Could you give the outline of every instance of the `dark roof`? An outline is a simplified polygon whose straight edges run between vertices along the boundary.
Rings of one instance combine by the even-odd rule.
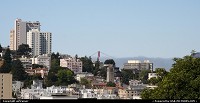
[[[191,56],[195,58],[200,58],[200,52],[196,52],[198,53],[193,53]]]

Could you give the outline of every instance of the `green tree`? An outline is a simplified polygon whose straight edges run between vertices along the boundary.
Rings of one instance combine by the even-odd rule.
[[[100,61],[96,60],[98,61],[95,61],[95,65],[93,71],[94,76],[100,75],[98,73],[100,70]]]
[[[58,77],[58,83],[61,85],[67,85],[75,83],[76,81],[74,77],[74,74],[71,70],[67,69],[61,69],[63,70],[59,70],[57,75]]]
[[[147,81],[148,77],[148,73],[152,72],[149,70],[144,70],[146,69],[142,70],[141,71],[139,74],[139,78],[142,82],[146,84],[148,80]]]
[[[174,63],[175,62],[172,66],[169,73],[167,73],[167,75],[163,77],[162,81],[159,83],[158,87],[153,90],[152,94],[149,94],[150,99],[200,99],[200,91],[199,87],[200,83],[200,58],[194,58],[191,56],[186,56],[182,58],[178,58],[174,59]],[[143,95],[146,95],[144,91],[142,98],[145,99],[147,98]]]
[[[80,84],[87,86],[85,87],[87,88],[91,88],[91,81],[90,81],[85,78],[81,78]]]
[[[39,68],[43,68],[45,66],[37,64],[32,64],[32,69]]]
[[[112,59],[109,59],[105,60],[104,64],[113,64],[113,67],[115,67],[115,61]]]
[[[106,79],[107,75],[107,68],[106,67],[102,67],[101,69],[100,67],[99,76],[100,76],[105,79]]]
[[[133,73],[132,70],[126,70],[122,69],[121,74],[122,72],[122,83],[127,84],[125,85],[129,85],[129,80],[134,79],[132,78],[137,77],[134,75],[137,75]]]
[[[11,56],[11,52],[9,48],[7,48],[4,55],[3,56],[4,63],[3,64],[0,69],[0,73],[9,73],[11,70],[12,60]]]
[[[27,73],[26,73],[24,68],[20,60],[18,59],[16,60],[14,60],[12,65],[12,69],[11,72],[13,76],[13,80],[18,81],[24,81],[27,77]]]
[[[3,49],[0,43],[0,54],[3,50]]]
[[[109,87],[115,87],[117,85],[115,83],[111,82],[107,82],[106,86]]]
[[[94,69],[93,63],[90,57],[89,59],[86,55],[85,57],[81,57],[80,59],[82,62],[82,71],[84,72],[88,72],[93,73],[93,67]]]
[[[30,49],[28,44],[22,44],[18,46],[17,55],[22,55],[29,56],[31,52],[31,47]]]

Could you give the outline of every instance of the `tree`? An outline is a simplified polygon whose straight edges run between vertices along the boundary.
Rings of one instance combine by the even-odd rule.
[[[87,88],[91,88],[91,81],[90,81],[85,78],[81,78],[80,84],[87,86],[85,87]]]
[[[129,85],[129,80],[133,79],[136,74],[133,74],[132,70],[124,70],[124,69],[121,71],[122,75],[122,83],[127,84],[125,85]]]
[[[100,67],[99,76],[100,76],[104,78],[105,80],[107,76],[107,68],[106,67],[102,67],[101,69]]]
[[[31,47],[30,49],[28,44],[22,44],[18,46],[17,55],[22,55],[29,56],[31,52]]]
[[[27,73],[26,73],[24,68],[20,60],[18,59],[16,60],[14,60],[12,65],[12,69],[11,72],[13,76],[13,80],[18,81],[24,81],[27,77]]]
[[[0,43],[0,54],[3,50],[3,49]]]
[[[94,68],[93,71],[94,76],[100,75],[98,73],[100,70],[100,61],[96,60],[98,61],[95,61],[95,66],[92,68]]]
[[[113,64],[113,67],[115,67],[115,61],[112,59],[109,59],[105,60],[104,64]]]
[[[146,69],[142,70],[141,71],[139,74],[139,78],[142,82],[146,84],[147,82],[148,77],[148,73],[152,72],[149,70],[144,70]]]
[[[175,62],[170,70],[170,72],[165,75],[162,80],[159,84],[158,87],[151,91],[153,92],[150,94],[143,92],[142,98],[145,99],[147,99],[147,97],[143,95],[149,95],[150,99],[200,99],[200,91],[199,87],[200,83],[200,58],[194,58],[191,56],[186,56],[182,58],[178,58],[174,59],[174,63]]]
[[[61,69],[63,70],[59,70],[57,75],[58,77],[58,83],[61,85],[68,85],[76,82],[75,77],[74,79],[74,74],[71,70],[67,69]]]
[[[32,69],[39,68],[43,68],[45,66],[37,64],[32,64]]]
[[[116,84],[110,81],[111,82],[107,82],[106,86],[109,87],[115,87],[116,85]]]
[[[12,60],[11,56],[11,52],[9,48],[7,48],[4,55],[3,56],[4,63],[3,64],[1,68],[0,69],[0,73],[9,73],[11,70]]]
[[[85,57],[81,57],[80,59],[82,62],[82,71],[85,72],[93,73],[93,67],[94,69],[93,63],[90,57],[89,59],[86,55]],[[78,58],[77,56],[76,58]]]

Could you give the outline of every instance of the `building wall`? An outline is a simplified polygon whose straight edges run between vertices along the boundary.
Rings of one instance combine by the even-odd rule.
[[[16,41],[15,36],[15,32],[14,29],[10,30],[10,48],[9,46],[10,50],[14,50],[14,48],[16,44],[15,43]]]
[[[6,73],[0,73],[0,99],[12,99],[12,74]]]
[[[27,32],[32,29],[39,29],[40,31],[40,25],[39,21],[33,22],[22,21],[21,19],[16,19],[15,21],[14,30],[14,34],[13,39],[14,37],[13,43],[13,47],[12,45],[11,50],[17,50],[19,45],[24,44],[28,43],[27,42]]]
[[[82,73],[82,61],[78,59],[77,60],[74,58],[70,58],[72,57],[65,59],[60,59],[60,66],[62,67],[66,67],[73,71],[75,74],[80,73]]]
[[[128,60],[128,63],[125,63],[123,68],[126,70],[141,70],[146,69],[144,70],[149,70],[153,71],[153,63],[152,63],[147,60],[146,60],[143,62],[142,62],[138,60]]]
[[[32,62],[30,58],[25,57],[22,57],[18,59],[22,62],[23,67],[26,69],[32,69]]]
[[[49,55],[45,54],[41,55],[40,55],[36,57],[31,58],[32,62],[32,64],[37,64],[42,65],[47,67],[48,69],[49,70],[51,66],[51,57]]]
[[[27,34],[27,43],[32,50],[32,55],[35,56],[45,54],[51,54],[51,47],[52,43],[51,45],[52,34],[49,32],[41,32],[37,29],[34,29],[30,30]]]

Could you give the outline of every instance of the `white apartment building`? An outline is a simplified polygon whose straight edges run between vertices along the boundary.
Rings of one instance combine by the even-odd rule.
[[[32,50],[32,55],[35,56],[41,55],[44,54],[51,54],[52,37],[52,33],[48,32],[41,32],[37,29],[33,29],[28,32],[27,33],[27,43]]]
[[[19,59],[22,63],[23,67],[26,69],[32,69],[32,60],[29,58],[23,56],[20,58]]]
[[[81,78],[89,77],[93,77],[94,75],[95,74],[84,72],[80,73],[78,73],[75,78],[76,80],[81,81]]]
[[[47,54],[42,54],[44,55],[39,55],[32,58],[31,57],[32,64],[37,64],[42,65],[47,67],[48,69],[49,70],[51,66],[51,56]]]
[[[150,79],[154,77],[157,78],[157,73],[148,73],[148,79]]]
[[[15,92],[20,92],[22,87],[24,87],[24,82],[18,81],[12,81],[12,91]]]
[[[61,59],[60,60],[60,66],[62,67],[66,67],[73,71],[75,74],[80,73],[82,73],[82,61],[79,59],[74,58],[70,57],[69,58]]]
[[[139,60],[128,60],[128,63],[124,63],[123,69],[126,70],[132,70],[136,72],[138,71],[145,70],[149,70],[153,71],[153,62],[152,64],[149,60],[145,60],[142,62]]]
[[[16,19],[14,25],[14,30],[13,28],[10,32],[10,49],[13,50],[17,50],[19,45],[24,44],[28,43],[27,42],[27,32],[32,29],[36,29],[40,30],[40,23],[39,21],[33,22],[27,21],[23,21],[20,19]]]

